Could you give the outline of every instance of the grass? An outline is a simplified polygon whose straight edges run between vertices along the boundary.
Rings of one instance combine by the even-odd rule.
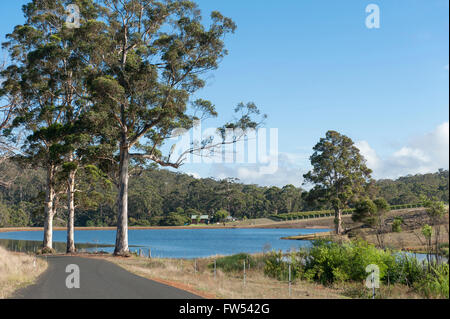
[[[365,287],[364,282],[337,283],[331,286],[325,286],[318,283],[297,279],[291,286],[291,294],[289,294],[289,285],[287,281],[280,281],[274,278],[270,278],[264,274],[264,254],[248,255],[242,254],[232,256],[208,258],[193,260],[167,259],[151,259],[133,256],[129,258],[119,258],[107,257],[107,260],[117,264],[127,270],[140,276],[189,291],[200,296],[211,299],[347,299],[351,298],[362,299],[372,299],[371,291]],[[376,299],[419,299],[424,297],[405,285],[382,285],[376,292]],[[250,268],[246,268],[246,282],[244,286],[243,270],[239,270],[232,266],[237,259],[239,264],[244,260],[250,260]],[[214,260],[216,260],[216,276],[214,276]]]
[[[348,298],[334,290],[315,283],[305,282],[298,282],[291,285],[291,295],[289,295],[289,282],[282,282],[265,276],[261,268],[250,265],[250,269],[247,268],[245,286],[243,279],[243,271],[224,271],[218,267],[215,278],[213,267],[214,258],[198,259],[197,261],[191,260],[159,259],[152,259],[137,257],[128,258],[106,258],[127,270],[140,276],[174,286],[191,292],[209,299],[335,299]],[[224,266],[228,260],[223,260]],[[221,260],[221,256],[215,259]]]
[[[423,296],[422,296],[412,289],[404,285],[395,284],[397,285],[380,285],[380,288],[375,290],[375,299],[423,299]],[[363,283],[356,283],[340,283],[339,285],[335,285],[335,289],[345,296],[354,299],[372,299],[373,297],[372,291],[366,287]]]
[[[31,284],[35,281],[35,279],[47,269],[47,264],[44,260],[36,258],[36,257],[20,253],[16,253],[10,252],[0,246],[0,299],[4,299],[10,297],[17,289],[22,288]]]
[[[397,249],[411,252],[422,253],[426,252],[426,246],[423,237],[421,233],[421,228],[412,229],[403,231],[399,233],[390,232],[385,234],[385,238],[384,239],[387,246]],[[373,244],[377,244],[376,235],[372,234],[367,230],[361,230],[357,237],[364,239]],[[448,234],[444,225],[440,225],[440,239],[443,246],[448,245],[449,239]],[[433,239],[434,242],[434,236]]]

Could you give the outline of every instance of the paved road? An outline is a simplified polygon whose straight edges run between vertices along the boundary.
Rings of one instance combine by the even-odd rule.
[[[36,284],[20,290],[12,297],[16,299],[130,299],[200,299],[200,297],[185,291],[159,283],[143,278],[128,272],[115,264],[103,260],[75,257],[62,257],[48,257],[48,269],[38,280]],[[78,265],[80,272],[80,288],[68,289],[66,285],[66,278],[74,272],[66,273],[66,267],[73,264]]]

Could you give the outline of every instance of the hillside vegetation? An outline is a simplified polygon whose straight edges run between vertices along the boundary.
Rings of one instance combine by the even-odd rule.
[[[310,193],[290,185],[281,188],[275,187],[262,187],[254,185],[245,185],[234,179],[216,180],[211,178],[197,179],[189,175],[158,169],[143,169],[135,168],[133,177],[130,181],[129,200],[130,226],[174,226],[188,224],[191,215],[202,214],[213,215],[222,208],[235,217],[250,219],[278,216],[280,220],[297,219],[305,214],[300,212],[329,210],[331,207],[326,203],[310,200]],[[0,164],[0,175],[9,177],[11,181],[10,185],[0,185],[0,227],[13,227],[42,226],[44,219],[45,171],[33,169],[24,169],[11,162],[4,163]],[[116,226],[117,204],[117,190],[113,181],[105,182],[106,178],[96,176],[92,177],[92,172],[85,170],[86,181],[79,187],[81,191],[76,193],[76,203],[75,226]],[[448,170],[441,170],[437,173],[402,177],[397,180],[377,180],[376,196],[384,197],[391,205],[412,205],[420,202],[420,196],[433,197],[448,203]],[[58,213],[54,224],[64,226],[66,218],[66,194],[62,194],[56,203]]]

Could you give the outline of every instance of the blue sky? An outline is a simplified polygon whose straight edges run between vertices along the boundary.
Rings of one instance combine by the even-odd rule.
[[[209,75],[208,86],[197,95],[215,102],[220,115],[219,120],[210,122],[210,127],[231,118],[233,107],[239,102],[253,101],[269,116],[265,126],[278,129],[280,159],[280,168],[275,174],[263,175],[256,173],[257,165],[233,165],[187,164],[181,170],[203,177],[239,177],[243,182],[281,186],[290,183],[300,186],[302,175],[309,169],[308,160],[314,145],[331,128],[351,137],[357,144],[374,170],[374,176],[380,178],[435,171],[438,167],[448,168],[449,74],[448,68],[449,42],[448,0],[407,0],[385,1],[283,0],[279,1],[197,0],[204,15],[216,9],[233,19],[238,25],[237,32],[225,41],[230,52],[218,70]],[[28,2],[15,0],[0,2],[0,40],[16,25],[23,22],[21,4]],[[372,3],[379,5],[381,22],[380,29],[369,29],[365,26],[366,6]]]

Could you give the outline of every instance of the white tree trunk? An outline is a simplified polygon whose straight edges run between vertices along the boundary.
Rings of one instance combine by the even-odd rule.
[[[74,220],[75,208],[74,199],[75,185],[75,181],[76,171],[70,171],[68,179],[68,193],[67,191],[68,199],[68,208],[67,241],[67,253],[75,253],[76,251],[74,240]]]
[[[53,250],[53,237],[52,239],[53,231],[53,218],[55,213],[55,209],[53,204],[55,199],[54,180],[54,166],[50,165],[47,169],[47,183],[45,207],[45,214],[44,233],[43,248]]]
[[[121,142],[120,159],[120,171],[119,182],[118,215],[116,241],[114,255],[119,256],[127,254],[129,252],[128,241],[128,200],[129,160],[129,147],[125,137],[123,137]]]

